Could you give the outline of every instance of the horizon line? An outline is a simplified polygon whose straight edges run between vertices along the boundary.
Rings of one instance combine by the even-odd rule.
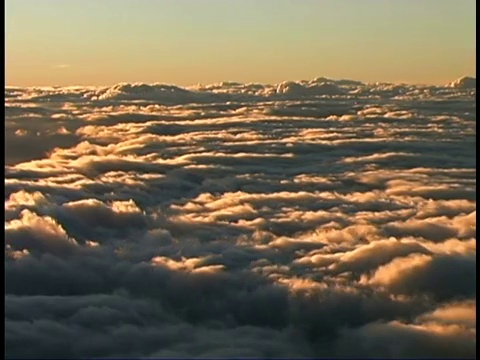
[[[178,84],[169,82],[163,82],[155,81],[151,82],[139,81],[120,81],[108,84],[100,84],[96,85],[90,84],[82,84],[60,85],[56,84],[32,85],[24,86],[5,83],[5,88],[34,88],[55,87],[53,88],[62,87],[110,87],[121,84],[134,84],[157,85],[167,85],[186,88],[197,86],[202,86],[226,83],[234,83],[244,85],[255,84],[269,86],[279,85],[283,83],[290,82],[298,83],[307,81],[307,82],[322,78],[328,80],[335,82],[346,81],[358,82],[365,85],[381,84],[396,85],[436,86],[445,86],[452,82],[466,78],[476,79],[476,76],[468,75],[464,75],[453,79],[446,83],[433,83],[419,82],[397,81],[367,81],[345,78],[336,78],[324,76],[319,76],[309,79],[284,80],[276,83],[260,82],[244,82],[236,80],[224,80],[211,82],[207,83],[203,82],[194,83],[187,85]]]

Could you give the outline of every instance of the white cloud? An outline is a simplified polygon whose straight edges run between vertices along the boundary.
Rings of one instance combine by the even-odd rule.
[[[5,194],[6,349],[8,357],[247,357],[333,357],[337,356],[396,357],[475,356],[476,248],[476,107],[472,79],[464,79],[444,87],[363,83],[354,81],[319,78],[309,81],[290,81],[275,85],[224,83],[183,88],[162,84],[120,84],[110,87],[6,88],[6,139]]]
[[[449,87],[464,89],[476,89],[476,78],[468,77],[462,77],[452,82],[447,85]]]

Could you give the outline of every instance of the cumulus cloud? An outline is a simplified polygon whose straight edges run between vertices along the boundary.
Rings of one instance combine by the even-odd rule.
[[[76,87],[6,88],[5,243],[5,325],[7,358],[196,357],[475,357],[476,309],[476,112],[474,79],[464,78],[445,86],[417,86],[405,84],[372,84],[319,77],[312,80],[290,81],[277,84],[246,84],[227,82],[183,88],[164,84],[124,83],[109,87]]]
[[[476,323],[475,304],[470,302],[443,305],[432,312],[419,316],[411,322],[396,321],[372,323],[356,329],[344,329],[336,341],[335,346],[338,352],[343,356],[382,358],[401,358],[424,357],[451,358],[474,358],[476,351]]]
[[[468,77],[462,77],[448,84],[449,87],[464,89],[476,89],[476,78]]]

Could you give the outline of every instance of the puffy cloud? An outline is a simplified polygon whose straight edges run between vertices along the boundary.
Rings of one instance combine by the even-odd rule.
[[[288,82],[284,82],[278,85],[276,92],[278,94],[284,94],[290,96],[313,96],[330,95],[332,96],[345,94],[345,90],[342,89],[334,84],[329,83],[311,84],[305,86],[299,83],[290,81]]]
[[[396,321],[385,323],[372,323],[356,329],[344,329],[335,344],[336,351],[342,356],[368,356],[374,358],[399,358],[422,357],[455,358],[474,358],[476,353],[476,342],[475,305],[471,303],[447,305],[439,308],[433,312],[420,316],[411,323]]]
[[[449,87],[464,89],[476,89],[476,78],[468,77],[462,77],[452,82],[447,85]]]
[[[382,357],[475,357],[476,266],[476,140],[474,91],[465,80],[446,87],[362,83],[354,81],[319,78],[271,85],[228,82],[184,88],[161,84],[120,84],[109,87],[6,88],[5,245],[6,294],[5,299],[6,352],[7,358],[141,357],[326,357],[349,356]]]
[[[449,300],[452,298],[465,298],[475,296],[476,292],[476,260],[474,255],[439,255],[435,256],[414,254],[407,257],[399,257],[393,260],[389,263],[378,268],[370,279],[362,278],[362,282],[367,284],[384,287],[395,293],[406,294],[424,294],[428,296],[432,296],[441,300]]]
[[[69,237],[67,233],[61,225],[54,219],[48,216],[40,216],[26,209],[20,213],[20,219],[15,219],[10,221],[5,224],[5,231],[6,243],[15,249],[26,250],[30,252],[33,251],[46,252],[60,255],[74,250],[78,245],[75,239]]]
[[[126,201],[114,201],[109,204],[105,204],[101,201],[94,199],[83,199],[81,200],[69,202],[62,205],[66,213],[74,218],[77,222],[81,222],[84,227],[103,227],[117,229],[122,229],[140,226],[144,225],[145,220],[142,212],[132,200]]]

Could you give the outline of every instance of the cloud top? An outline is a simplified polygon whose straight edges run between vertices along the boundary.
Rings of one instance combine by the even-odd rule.
[[[462,89],[476,89],[476,78],[468,77],[462,77],[448,84],[449,87],[452,87]]]
[[[277,84],[244,84],[231,82],[185,87],[161,84],[124,83],[108,87],[76,87],[6,88],[5,155],[5,324],[6,358],[167,357],[383,357],[476,357],[476,339],[476,115],[475,92],[469,79],[452,86],[421,86],[405,84],[366,84],[355,81],[318,78]]]

